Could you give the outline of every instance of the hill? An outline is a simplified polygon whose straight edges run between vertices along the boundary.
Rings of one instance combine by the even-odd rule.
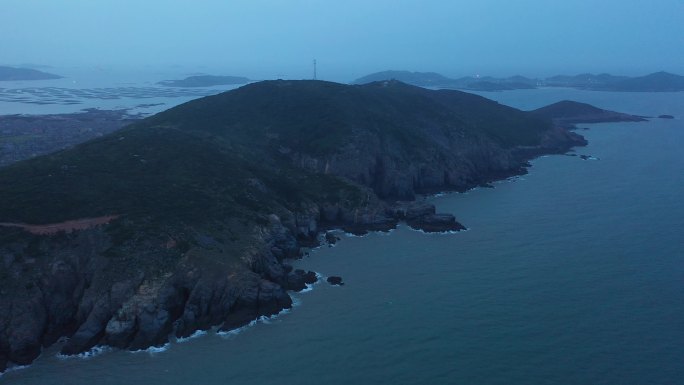
[[[62,78],[61,76],[33,69],[25,68],[20,68],[4,66],[0,66],[0,81],[9,81],[32,80],[42,80],[57,79]]]
[[[428,231],[462,229],[451,215],[436,215],[432,205],[394,201],[413,199],[416,193],[444,190],[462,190],[496,179],[523,172],[529,158],[543,153],[564,152],[572,146],[586,143],[580,136],[553,125],[549,119],[511,108],[478,96],[451,90],[432,91],[391,80],[355,86],[317,81],[270,81],[255,83],[221,94],[194,100],[138,122],[113,133],[60,152],[17,163],[0,170],[0,253],[3,265],[0,276],[0,371],[9,363],[27,364],[37,357],[41,349],[68,335],[61,352],[74,355],[101,344],[135,350],[165,343],[170,332],[181,337],[216,326],[223,330],[239,327],[263,315],[272,315],[292,305],[286,290],[299,290],[316,278],[312,272],[292,271],[284,259],[300,256],[302,246],[317,244],[319,231],[338,226],[354,232],[393,228],[400,219]]]

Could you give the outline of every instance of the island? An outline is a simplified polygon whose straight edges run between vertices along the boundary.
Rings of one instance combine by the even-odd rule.
[[[159,85],[170,87],[205,87],[225,85],[241,85],[249,83],[249,79],[244,77],[228,76],[202,75],[198,75],[196,76],[192,76],[179,80],[166,80],[158,82]]]
[[[616,76],[605,73],[595,75],[588,73],[582,73],[584,74],[572,75],[558,75],[549,77],[543,80],[543,85],[547,87],[563,87],[585,89],[593,89],[602,88],[610,84],[623,80],[628,79],[628,77],[622,76]]]
[[[415,196],[438,191],[462,191],[500,179],[525,173],[531,159],[542,154],[563,153],[587,140],[539,113],[521,111],[473,94],[452,90],[430,90],[395,81],[380,81],[357,86],[320,81],[280,81],[256,82],[228,92],[191,101],[70,148],[0,168],[0,315],[0,372],[12,365],[29,365],[45,347],[58,344],[62,354],[75,355],[101,345],[134,350],[167,344],[170,335],[187,338],[198,330],[230,330],[292,307],[289,291],[301,290],[317,279],[315,273],[292,269],[287,260],[300,257],[305,249],[333,239],[329,231],[336,228],[351,233],[392,230],[400,221],[422,231],[457,231],[465,228],[450,214],[436,213],[434,206]]]
[[[0,66],[0,81],[13,81],[36,80],[42,80],[59,79],[63,77],[58,75],[57,75],[33,69],[27,68],[21,68],[5,66]]]

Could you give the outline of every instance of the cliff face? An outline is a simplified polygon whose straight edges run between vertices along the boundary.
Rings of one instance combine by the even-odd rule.
[[[204,236],[206,244],[196,246],[177,258],[172,252],[173,244],[156,245],[152,242],[137,246],[136,253],[144,254],[146,259],[174,259],[174,267],[168,268],[161,262],[158,271],[133,263],[121,263],[105,253],[111,246],[111,238],[102,227],[53,236],[36,236],[26,243],[25,239],[3,244],[3,300],[0,304],[0,367],[4,370],[6,363],[27,364],[37,357],[42,347],[51,345],[64,336],[71,336],[62,349],[62,354],[78,354],[100,344],[135,350],[164,344],[172,331],[181,338],[219,324],[228,329],[241,326],[263,315],[270,316],[292,305],[286,289],[300,290],[315,280],[315,275],[289,271],[281,262],[284,257],[298,255],[299,249],[292,230],[285,228],[275,216],[272,223],[253,235],[250,248],[237,255],[229,255],[208,236]],[[32,256],[27,247],[37,248]]]
[[[300,256],[300,247],[317,244],[319,232],[338,226],[355,233],[393,228],[400,219],[427,232],[462,229],[453,216],[436,214],[433,206],[418,202],[405,203],[419,193],[440,190],[461,190],[524,171],[527,159],[543,153],[563,152],[585,140],[548,121],[476,96],[454,91],[430,91],[392,81],[354,86],[312,81],[290,82],[259,82],[227,93],[190,102],[98,139],[59,153],[22,162],[0,170],[0,222],[0,371],[10,364],[27,364],[37,357],[42,348],[68,336],[62,347],[63,354],[76,354],[101,344],[133,350],[164,344],[171,333],[181,338],[214,326],[227,331],[292,306],[286,290],[300,290],[316,279],[313,272],[294,271],[284,261]],[[30,229],[58,229],[32,233]]]
[[[416,194],[432,193],[445,190],[454,191],[462,191],[504,177],[523,172],[526,161],[538,153],[557,153],[567,151],[570,147],[585,144],[579,135],[555,128],[543,134],[540,139],[540,146],[523,146],[512,148],[503,148],[498,143],[482,138],[457,139],[445,138],[437,145],[405,151],[399,143],[384,141],[375,136],[365,135],[356,142],[343,147],[338,153],[324,157],[298,153],[292,155],[292,161],[301,167],[315,172],[339,175],[372,188],[380,198],[394,200],[413,200]]]

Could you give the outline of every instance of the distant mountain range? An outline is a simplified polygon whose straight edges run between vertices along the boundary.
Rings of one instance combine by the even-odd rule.
[[[390,80],[393,79],[409,84],[424,87],[450,88],[485,91],[493,91],[536,88],[538,80],[526,78],[522,76],[515,76],[508,78],[480,77],[464,77],[456,79],[449,78],[437,73],[431,72],[423,72],[395,71],[391,70],[374,73],[355,80],[352,84],[363,84],[376,81]]]
[[[452,88],[479,91],[497,91],[519,89],[531,89],[539,87],[566,87],[590,90],[628,92],[669,92],[684,91],[684,76],[663,72],[659,72],[639,77],[618,76],[607,74],[581,74],[572,76],[560,75],[542,79],[527,78],[519,75],[503,78],[474,76],[452,79],[433,72],[384,71],[371,74],[355,80],[353,84],[364,84],[369,82],[394,79],[410,84],[423,87]]]
[[[172,87],[205,87],[223,85],[240,85],[249,83],[250,79],[244,77],[230,76],[200,75],[195,76],[191,76],[184,79],[176,80],[166,80],[158,82],[157,84]]]
[[[0,81],[9,81],[32,80],[41,80],[58,79],[63,77],[61,76],[57,75],[33,69],[27,68],[21,68],[5,66],[0,66]]]

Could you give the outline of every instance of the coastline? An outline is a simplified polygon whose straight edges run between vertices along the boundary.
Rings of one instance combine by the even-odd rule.
[[[184,332],[189,336],[176,335],[181,341],[185,341],[190,336],[204,332],[210,333],[213,329],[218,334],[227,334],[232,335],[249,326],[258,322],[264,317],[268,318],[288,313],[293,308],[294,304],[292,293],[299,293],[311,290],[314,284],[321,282],[322,278],[319,274],[313,283],[304,283],[303,289],[284,292],[288,300],[281,305],[275,305],[275,303],[266,307],[258,307],[255,314],[255,318],[242,314],[239,308],[230,321],[230,327],[226,327],[226,324],[211,325],[208,329],[189,329]],[[297,243],[296,248],[322,247],[326,245],[325,235],[329,230],[340,229],[346,234],[351,234],[355,236],[363,236],[371,232],[389,232],[397,228],[398,223],[403,223],[413,230],[426,234],[444,234],[448,235],[467,230],[464,226],[461,230],[427,231],[413,227],[405,222],[404,218],[393,218],[391,222],[384,223],[381,227],[374,223],[363,224],[355,223],[350,231],[350,224],[328,223],[322,221],[316,225],[316,231],[306,241]],[[482,179],[490,183],[526,174],[530,166],[529,161],[537,156],[524,159],[519,168],[512,170],[508,173],[497,173],[493,175],[488,175]],[[70,354],[59,353],[63,358],[73,356],[81,358],[87,358],[105,353],[116,348],[108,345],[97,345],[82,351],[74,351]],[[160,352],[169,347],[169,341],[165,338],[166,342],[160,345],[151,344],[131,351],[136,352],[143,352],[152,349],[155,353]],[[425,203],[423,199],[417,199],[412,202],[403,202],[409,206],[416,204],[419,210],[427,210],[434,213],[434,205]],[[483,182],[474,183],[467,189],[441,189],[439,194],[448,194],[457,192],[462,193],[474,188],[482,187]],[[282,263],[287,266],[288,259],[284,259]],[[297,255],[297,259],[302,258],[305,254]],[[560,153],[554,150],[553,154]],[[567,150],[573,148],[568,146]]]
[[[291,270],[280,273],[267,271],[261,272],[266,276],[268,283],[262,282],[268,290],[274,290],[271,297],[264,298],[267,302],[262,302],[260,298],[261,294],[260,290],[255,293],[254,302],[240,303],[232,309],[232,315],[222,325],[218,324],[210,325],[211,329],[218,326],[220,330],[235,330],[263,317],[268,317],[292,308],[292,297],[289,292],[282,293],[269,284],[286,282],[292,277]],[[320,245],[317,240],[330,229],[341,228],[346,232],[351,228],[350,232],[358,234],[373,231],[391,230],[396,228],[397,224],[406,218],[406,213],[411,207],[402,207],[403,215],[391,204],[384,202],[380,206],[384,212],[381,222],[376,222],[374,217],[369,217],[367,221],[342,223],[326,221],[322,212],[318,212],[318,220],[311,225],[311,220],[317,217],[306,212],[301,219],[301,223],[308,223],[301,239],[295,239],[294,248],[308,247],[314,244]],[[564,142],[565,146],[540,148],[521,148],[516,150],[517,166],[504,171],[484,173],[467,185],[451,189],[447,187],[438,189],[438,193],[462,192],[479,187],[487,187],[490,183],[526,174],[530,165],[529,161],[540,156],[566,153],[576,146],[586,145],[586,141],[577,141],[578,136],[563,136],[563,140],[576,139],[569,142]],[[434,205],[427,205],[417,199],[408,205],[418,205],[418,211],[428,215],[436,215]],[[176,332],[176,336],[181,338],[192,335],[199,330],[209,330],[185,325],[180,334]],[[271,255],[266,259],[275,261],[286,270],[287,260],[275,255]],[[301,272],[293,283],[302,284],[301,279],[305,272]],[[162,337],[168,341],[168,333]],[[296,225],[301,225],[298,217]],[[446,231],[453,231],[449,227]],[[286,239],[290,243],[293,239]],[[287,288],[288,284],[282,287]]]

